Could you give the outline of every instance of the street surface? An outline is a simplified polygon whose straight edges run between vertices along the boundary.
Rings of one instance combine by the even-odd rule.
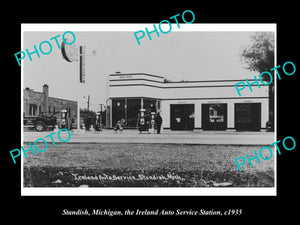
[[[190,144],[212,144],[235,145],[268,145],[275,142],[275,134],[272,132],[246,132],[224,131],[164,131],[160,134],[151,134],[143,133],[139,134],[137,130],[125,130],[121,133],[116,133],[112,130],[104,130],[100,133],[96,133],[93,131],[87,131],[83,134],[79,134],[71,131],[71,139],[67,142],[82,143],[146,143],[167,143]],[[23,142],[35,142],[36,139],[43,138],[49,142],[51,142],[50,136],[46,138],[44,137],[54,131],[40,132],[33,131],[31,132],[23,132]],[[61,132],[61,136],[63,140],[68,138],[67,132]],[[53,137],[56,142],[60,142],[56,133]]]

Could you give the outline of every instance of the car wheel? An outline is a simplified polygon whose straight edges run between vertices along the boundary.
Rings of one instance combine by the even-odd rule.
[[[39,121],[35,124],[35,130],[38,131],[43,131],[45,128],[45,124],[43,122]]]

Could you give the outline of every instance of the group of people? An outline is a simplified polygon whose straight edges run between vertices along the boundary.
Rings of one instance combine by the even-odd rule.
[[[116,123],[114,128],[114,132],[119,132],[117,131],[122,132],[123,130],[123,128],[125,124],[125,120],[123,119],[120,120],[116,122],[118,123]]]
[[[162,118],[158,112],[154,119],[154,128],[157,132],[157,134],[160,134],[161,130],[161,126],[163,121],[162,122]],[[143,124],[141,125],[138,120],[138,130],[141,131],[148,131],[150,127],[150,123],[149,118],[148,120],[146,116]],[[120,131],[119,132],[123,131],[123,127],[125,126],[125,121],[126,120],[122,119],[118,121],[117,122],[114,127],[114,131],[116,132]],[[140,120],[140,119],[141,118],[137,119]]]

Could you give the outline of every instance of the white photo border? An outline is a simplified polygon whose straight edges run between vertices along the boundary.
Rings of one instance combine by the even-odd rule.
[[[164,188],[146,188],[142,187],[136,188],[119,188],[115,187],[109,188],[63,188],[47,187],[43,188],[27,187],[23,187],[24,183],[23,162],[23,157],[21,157],[21,196],[277,196],[277,154],[274,154],[274,178],[274,187],[236,188],[230,187],[219,188],[215,187],[209,188],[196,187],[184,188]],[[47,31],[70,31],[74,32],[79,31],[130,31],[134,32],[153,25],[149,23],[145,24],[102,24],[98,23],[93,24],[89,23],[71,24],[62,24],[42,23],[38,24],[28,23],[23,23],[21,26],[21,50],[24,49],[23,42],[24,37],[23,33],[29,31],[38,31],[42,32]],[[211,32],[229,32],[233,31],[246,32],[274,32],[275,40],[275,66],[277,66],[277,23],[235,23],[217,24],[211,23],[204,24],[194,23],[192,24],[180,24],[180,28],[175,28],[172,32],[196,31]],[[275,115],[274,121],[275,121],[274,143],[276,141],[277,133],[277,76],[275,76]],[[23,121],[23,90],[24,78],[22,62],[21,63],[21,121]],[[23,122],[21,122],[21,146],[23,146],[24,132]]]

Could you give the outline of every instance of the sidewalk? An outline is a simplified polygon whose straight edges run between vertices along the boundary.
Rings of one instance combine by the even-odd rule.
[[[71,132],[71,139],[67,142],[78,143],[163,143],[186,144],[213,144],[236,145],[269,145],[275,141],[275,134],[272,132],[246,132],[224,131],[204,131],[200,130],[192,131],[164,131],[160,134],[154,134],[140,133],[136,130],[125,130],[121,133],[116,133],[112,130],[108,130],[104,129],[101,133],[96,133],[93,131],[87,131],[83,134]],[[51,142],[50,136],[46,138],[44,137],[54,131],[48,131],[46,132],[23,132],[23,138],[24,142],[29,142],[34,143],[36,139],[43,138],[49,142]],[[56,134],[52,136],[56,142],[60,142]]]

